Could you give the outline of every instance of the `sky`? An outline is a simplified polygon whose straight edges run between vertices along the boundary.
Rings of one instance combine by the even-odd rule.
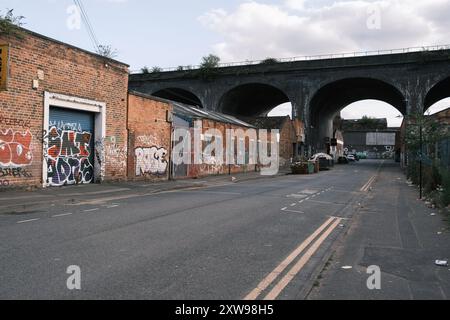
[[[174,67],[182,65],[197,65],[203,56],[213,53],[219,56],[222,62],[230,62],[263,59],[269,57],[282,58],[307,55],[349,52],[450,44],[450,0],[255,0],[251,1],[235,0],[198,0],[184,1],[167,0],[163,1],[147,0],[82,0],[99,43],[108,45],[117,50],[117,59],[131,65],[130,70],[138,70],[145,66]],[[14,9],[15,14],[25,16],[24,27],[51,37],[91,51],[95,50],[85,26],[77,21],[72,0],[0,0],[1,14],[7,9]],[[395,126],[401,122],[398,111],[382,102],[362,101],[344,109],[342,115],[346,118],[356,118],[366,115],[377,117],[388,117],[389,124]],[[289,112],[290,106],[286,104],[275,110],[274,115]],[[432,108],[436,111],[450,105],[449,99]]]

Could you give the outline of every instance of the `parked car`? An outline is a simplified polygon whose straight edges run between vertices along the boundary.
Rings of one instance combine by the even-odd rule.
[[[346,156],[348,161],[351,162],[355,162],[356,160],[355,156],[352,154]]]
[[[328,170],[334,166],[334,161],[333,157],[325,153],[316,153],[318,154],[314,154],[310,159],[310,160],[319,162],[319,166],[320,170]]]

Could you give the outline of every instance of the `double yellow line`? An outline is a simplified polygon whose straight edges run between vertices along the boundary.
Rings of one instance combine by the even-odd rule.
[[[275,300],[285,288],[302,269],[322,244],[339,224],[342,219],[335,217],[330,217],[327,221],[320,226],[314,233],[305,240],[284,260],[270,273],[258,284],[258,286],[247,295],[243,300],[256,300],[285,270],[296,259],[300,256],[298,260],[284,276],[278,281],[264,298],[264,300]],[[308,250],[302,255],[300,254],[308,248]]]
[[[367,181],[365,185],[363,185],[363,187],[359,190],[362,192],[367,192],[371,186],[372,184],[375,180],[377,176],[375,175],[371,177],[368,182]]]

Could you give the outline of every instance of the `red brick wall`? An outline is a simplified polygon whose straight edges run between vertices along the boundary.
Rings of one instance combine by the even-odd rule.
[[[295,129],[289,117],[287,117],[282,128],[280,132],[280,142],[279,147],[280,161],[280,165],[283,166],[289,163],[294,154],[294,150],[293,145],[297,141]]]
[[[161,180],[168,179],[169,175],[169,168],[171,137],[171,125],[167,120],[167,112],[172,112],[172,107],[170,104],[135,93],[130,93],[128,97],[128,120],[129,142],[128,165],[128,175],[129,179],[138,180]]]
[[[233,130],[241,129],[245,132],[248,128],[235,125],[232,125],[208,119],[202,119],[202,133],[204,134],[210,129],[216,129],[221,132],[223,139],[223,165],[219,165],[213,161],[217,159],[210,159],[210,163],[207,162],[201,165],[196,164],[192,164],[188,166],[188,177],[198,177],[212,175],[218,175],[231,173],[232,174],[253,171],[255,170],[255,165],[240,165],[236,163],[235,165],[229,165],[225,164],[226,158],[227,143],[226,138],[226,130],[229,129],[235,129]],[[247,138],[245,143],[246,147],[247,152],[250,144]],[[206,145],[206,142],[203,142],[202,148],[204,149]],[[235,147],[236,150],[236,144]]]
[[[42,143],[43,133],[48,128],[43,128],[44,100],[44,91],[80,97],[106,103],[107,110],[106,133],[107,137],[113,137],[117,148],[126,149],[126,118],[128,78],[128,67],[124,65],[83,51],[24,30],[22,39],[0,34],[0,44],[9,44],[9,78],[7,91],[0,91],[0,131],[7,132],[29,133],[26,137],[19,138],[27,148],[30,137],[28,157],[33,159],[23,160],[24,165],[0,165],[0,185],[7,186],[42,185],[43,147]],[[126,168],[123,161],[110,161],[106,158],[105,180],[126,178]],[[39,87],[36,91],[32,86],[33,80],[38,80],[38,69],[44,73],[44,80],[39,80]]]

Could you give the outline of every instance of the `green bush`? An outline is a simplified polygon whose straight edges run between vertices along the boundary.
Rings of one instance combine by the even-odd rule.
[[[423,166],[423,174],[422,172],[423,180],[423,189],[425,194],[429,194],[437,190],[438,188],[441,184],[441,175],[439,171],[439,168],[435,165],[431,165],[433,166]]]
[[[450,170],[446,169],[442,169],[441,172],[441,180],[442,182],[440,190],[440,200],[441,204],[443,207],[447,207],[450,203]]]

